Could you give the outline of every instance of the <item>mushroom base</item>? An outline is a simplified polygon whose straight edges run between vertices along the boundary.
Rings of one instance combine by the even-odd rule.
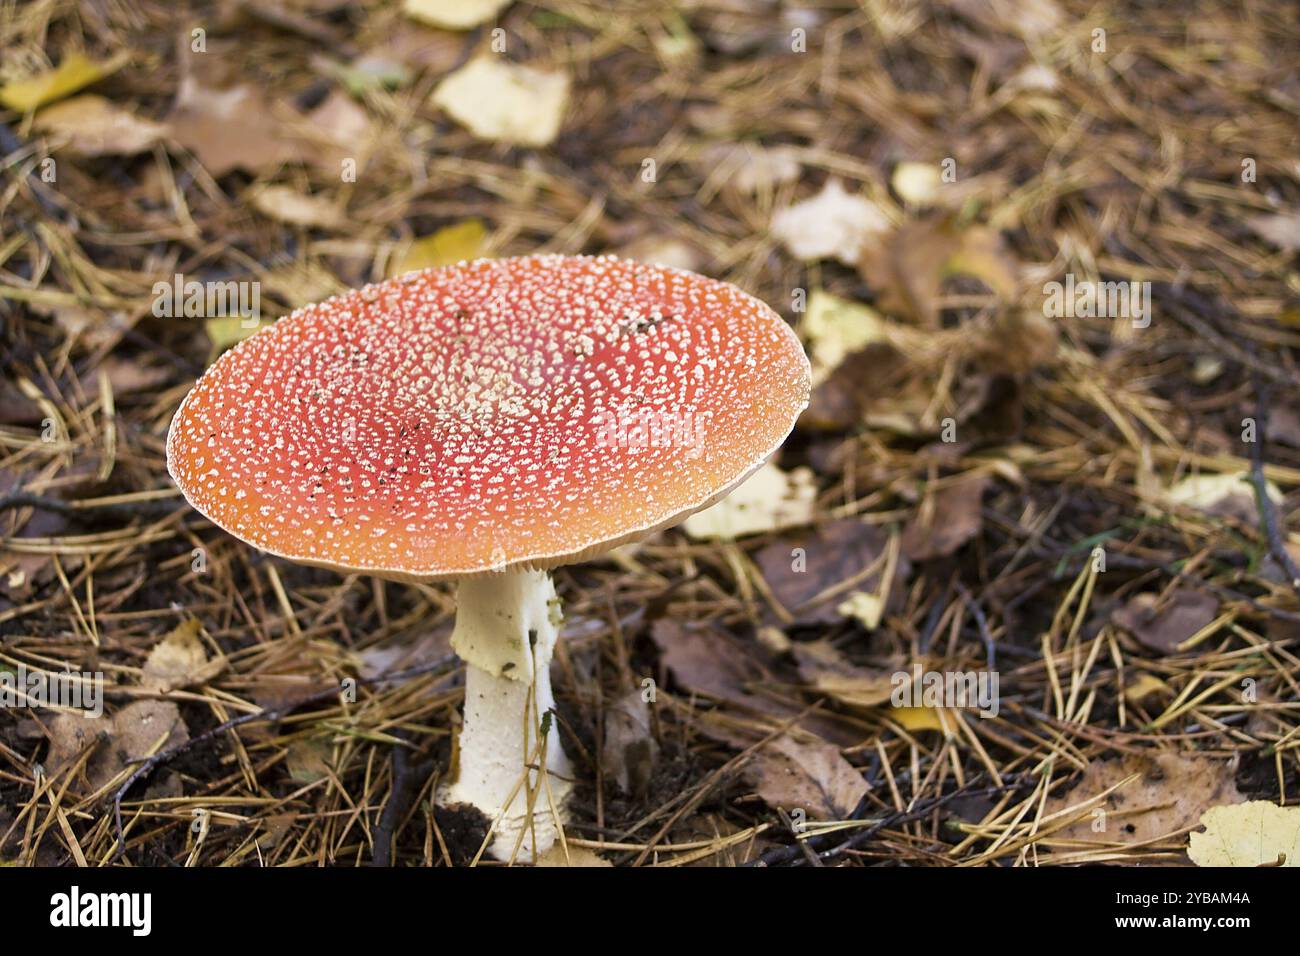
[[[463,803],[475,806],[493,822],[493,837],[488,851],[496,860],[528,862],[551,847],[558,834],[571,788],[571,766],[561,747],[548,670],[560,624],[557,598],[550,577],[539,571],[511,571],[463,580],[459,587],[457,619],[451,640],[453,649],[466,661],[464,725],[459,737],[458,777],[438,797],[445,806]]]

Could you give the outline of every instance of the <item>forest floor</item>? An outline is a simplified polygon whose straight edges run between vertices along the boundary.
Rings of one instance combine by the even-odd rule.
[[[687,3],[515,2],[469,30],[435,30],[397,4],[345,0],[100,4],[37,0],[0,9],[0,672],[103,674],[102,719],[35,708],[0,709],[0,863],[109,865],[440,865],[474,860],[483,832],[432,804],[457,728],[461,673],[448,652],[453,590],[310,569],[254,552],[190,510],[166,474],[164,435],[177,405],[215,355],[250,330],[237,317],[159,315],[157,283],[178,276],[254,289],[266,318],[410,268],[484,255],[610,252],[678,265],[732,282],[773,305],[808,343],[816,382],[812,403],[768,475],[782,493],[748,503],[741,536],[678,529],[555,574],[567,621],[554,673],[562,737],[578,776],[567,840],[572,856],[622,865],[934,865],[1188,864],[1188,839],[1209,807],[1300,799],[1300,534],[1290,531],[1300,490],[1300,148],[1300,24],[1290,3],[884,2],[711,0]],[[997,679],[982,704],[893,694],[912,670]],[[526,65],[537,74],[458,74],[476,63]],[[509,104],[515,124],[495,127],[484,102]]]

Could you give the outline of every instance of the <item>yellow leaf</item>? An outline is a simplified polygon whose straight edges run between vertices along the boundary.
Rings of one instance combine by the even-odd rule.
[[[562,72],[545,72],[506,62],[496,56],[482,56],[447,76],[433,92],[431,102],[467,128],[478,138],[495,142],[537,147],[549,145],[558,134],[568,101],[569,77]]]
[[[848,355],[884,338],[885,323],[877,312],[868,306],[835,296],[820,289],[814,289],[809,297],[807,312],[799,328],[808,342],[813,366],[814,383],[824,380]]]
[[[906,729],[912,732],[930,730],[942,732],[948,732],[939,709],[927,707],[895,707],[886,712],[889,717]]]
[[[212,346],[211,360],[227,349],[271,324],[271,320],[249,318],[244,316],[232,315],[205,319],[205,329]]]
[[[484,224],[480,219],[474,218],[445,227],[426,237],[414,241],[390,271],[390,275],[394,276],[412,271],[449,265],[482,257],[488,234]]]
[[[1190,833],[1188,853],[1193,862],[1202,867],[1253,867],[1263,865],[1280,865],[1288,867],[1300,867],[1300,807],[1282,808],[1268,801],[1252,801],[1247,803],[1212,807],[1203,814],[1200,821],[1206,831]]]
[[[895,192],[908,204],[923,207],[933,205],[941,185],[941,176],[938,167],[928,163],[914,162],[901,162],[895,168],[891,178],[891,184]]]
[[[510,4],[513,0],[405,0],[402,11],[409,17],[437,28],[453,30],[467,30],[493,19]]]
[[[979,279],[1001,298],[1010,299],[1017,289],[1017,274],[1013,263],[1006,254],[1002,241],[996,232],[984,226],[973,226],[961,234],[959,249],[945,262],[943,272],[947,275],[966,275]]]
[[[15,111],[26,113],[67,96],[117,70],[126,60],[126,55],[122,54],[102,62],[95,62],[80,53],[73,53],[66,56],[58,67],[27,79],[9,83],[0,88],[0,104]]]
[[[1151,674],[1143,674],[1135,681],[1124,689],[1124,697],[1131,703],[1138,703],[1147,697],[1157,693],[1163,693],[1167,694],[1171,692],[1169,687],[1165,682]]]

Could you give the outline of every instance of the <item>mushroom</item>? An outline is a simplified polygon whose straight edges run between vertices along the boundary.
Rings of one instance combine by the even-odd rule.
[[[549,568],[585,559],[654,533],[713,503],[762,465],[782,443],[809,399],[810,369],[797,337],[773,310],[733,286],[690,273],[611,257],[539,256],[474,262],[406,274],[296,311],[226,352],[206,371],[179,407],[167,438],[168,470],[192,506],[237,538],[263,551],[304,564],[404,581],[456,581],[458,608],[451,644],[466,666],[464,716],[454,777],[438,796],[442,804],[472,804],[492,822],[494,858],[531,858],[550,847],[563,823],[574,771],[562,747],[548,672],[562,616]]]

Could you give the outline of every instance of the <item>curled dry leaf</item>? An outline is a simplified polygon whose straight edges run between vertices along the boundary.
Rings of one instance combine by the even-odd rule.
[[[191,619],[182,623],[159,642],[150,653],[142,672],[141,683],[144,687],[164,693],[173,690],[200,684],[212,679],[223,669],[225,662],[222,657],[209,662],[206,650],[198,636],[202,625],[197,620]]]
[[[894,688],[893,675],[897,669],[874,669],[857,666],[849,661],[836,647],[824,640],[794,645],[794,652],[800,675],[814,690],[828,695],[845,705],[864,709],[879,706],[890,701]]]
[[[569,93],[569,77],[563,73],[543,71],[505,62],[495,55],[477,58],[445,78],[433,92],[431,102],[465,127],[478,138],[502,143],[535,147],[547,146],[557,138],[567,106]]]
[[[147,150],[166,135],[167,129],[164,125],[140,117],[100,96],[87,94],[66,100],[41,111],[34,122],[36,128],[53,136],[69,151],[84,156],[117,155],[132,155]]]
[[[1110,615],[1112,622],[1129,632],[1143,645],[1162,654],[1177,653],[1179,644],[1189,639],[1211,623],[1218,616],[1219,602],[1212,595],[1188,588],[1178,588],[1162,604],[1157,593],[1143,593],[1136,595]]]
[[[346,221],[346,216],[327,198],[302,194],[286,186],[272,185],[259,190],[253,197],[252,201],[255,208],[272,218],[294,226],[332,229],[341,227]]]
[[[959,227],[951,217],[935,215],[925,219],[904,223],[885,241],[865,245],[857,264],[862,275],[879,295],[879,304],[885,312],[913,318],[929,329],[937,327],[939,319],[939,299],[944,280],[954,274],[976,278],[1004,301],[1011,301],[1018,287],[1018,266],[1010,256],[999,234],[988,227],[977,225]]]
[[[604,711],[604,737],[602,747],[602,760],[604,772],[615,781],[622,792],[635,796],[641,796],[647,791],[658,753],[658,746],[652,733],[649,706],[638,688],[623,694]]]
[[[1196,865],[1204,867],[1240,867],[1273,866],[1300,867],[1300,808],[1279,806],[1268,801],[1251,801],[1227,806],[1213,806],[1204,812],[1200,821],[1205,828],[1204,832],[1192,832],[1189,838],[1188,855]]]

